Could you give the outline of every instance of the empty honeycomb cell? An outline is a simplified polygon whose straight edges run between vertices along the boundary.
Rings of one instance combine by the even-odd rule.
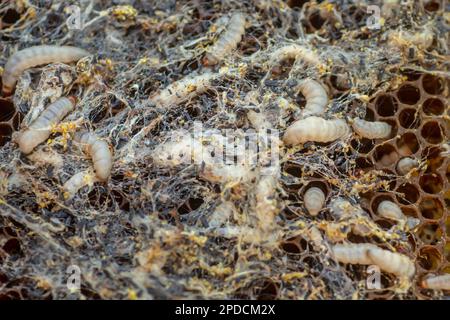
[[[8,254],[12,256],[19,255],[23,254],[22,253],[21,245],[19,240],[16,238],[12,238],[8,240],[7,240],[5,244],[3,245],[2,249]]]
[[[6,11],[1,18],[2,22],[7,25],[11,25],[13,24],[20,19],[20,13],[16,11],[17,10],[11,8]]]
[[[300,246],[300,242],[299,244],[297,240],[296,242],[296,238],[291,238],[293,239],[288,239],[288,240],[281,243],[281,247],[286,253],[293,254],[298,254],[302,252],[302,248]]]
[[[419,101],[421,96],[420,94],[420,90],[416,87],[412,85],[408,84],[405,84],[399,88],[397,92],[397,96],[400,102],[406,104],[411,105],[415,105]]]
[[[284,166],[284,172],[285,172],[295,177],[302,177],[302,173],[301,168],[299,165],[292,163],[286,163]]]
[[[444,253],[446,260],[450,262],[450,242],[447,242],[444,247]]]
[[[429,121],[423,125],[421,132],[422,137],[428,142],[432,144],[436,144],[440,143],[443,139],[442,129],[441,128],[440,124],[436,121]]]
[[[424,90],[429,94],[436,95],[440,94],[444,91],[445,85],[444,80],[441,78],[431,75],[427,74],[423,76],[422,81],[422,85]]]
[[[415,134],[411,132],[410,132],[403,134],[396,142],[398,153],[402,156],[408,156],[412,154],[414,154],[418,151],[420,146]]]
[[[309,19],[308,19],[310,24],[313,28],[317,30],[321,29],[324,24],[325,24],[326,20],[321,16],[320,11],[315,11],[310,14]]]
[[[377,97],[375,104],[376,111],[378,115],[385,117],[392,116],[397,112],[398,104],[396,100],[393,96],[389,95],[381,95]]]
[[[444,103],[441,99],[433,98],[428,98],[423,104],[423,112],[427,115],[433,116],[434,115],[440,115],[444,113],[445,107]]]
[[[204,200],[201,198],[190,198],[178,209],[178,213],[181,215],[189,213],[196,210],[197,209],[204,203]]]
[[[420,227],[418,231],[418,235],[421,240],[424,244],[431,245],[436,245],[441,239],[443,235],[442,231],[437,223],[426,223]]]
[[[420,124],[420,119],[419,119],[417,110],[410,108],[406,108],[401,111],[398,117],[399,122],[402,127],[408,129],[413,128],[417,128]]]
[[[398,201],[402,204],[407,205],[415,204],[419,199],[420,195],[419,191],[415,185],[410,183],[403,183],[403,184],[399,186],[396,190],[397,194],[396,197]]]
[[[7,142],[11,140],[11,137],[13,130],[9,124],[5,123],[0,123],[0,146],[4,145]]]
[[[426,197],[420,201],[419,208],[420,211],[422,216],[427,219],[437,220],[442,218],[444,212],[444,208],[442,203],[441,202],[438,198],[430,197]]]
[[[287,3],[290,8],[302,8],[305,3],[309,2],[309,0],[288,0]]]
[[[425,246],[420,249],[417,260],[418,264],[424,269],[428,271],[434,271],[438,269],[440,267],[441,263],[442,257],[438,250],[435,248],[431,246]]]
[[[439,174],[431,173],[433,174],[426,174],[420,177],[419,183],[423,191],[430,194],[435,194],[440,192],[443,188],[443,181]]]
[[[373,148],[375,144],[374,145],[374,140],[369,139],[365,138],[361,138],[359,139],[355,139],[351,141],[351,145],[355,151],[359,152],[357,153],[365,154],[369,153]]]
[[[416,207],[402,206],[401,205],[401,209],[403,213],[407,216],[415,218],[418,218],[419,216],[418,212],[417,211]]]
[[[263,279],[259,280],[256,282],[252,283],[253,291],[253,293],[257,300],[273,300],[277,298],[278,297],[279,289],[279,284],[274,281],[273,280],[268,278],[269,279]]]
[[[14,104],[10,101],[5,99],[1,99],[0,97],[0,122],[6,122],[10,120],[14,115],[15,113],[15,109]]]
[[[423,4],[424,8],[427,12],[434,12],[439,11],[440,7],[440,5],[439,1],[435,0],[425,0]]]
[[[440,168],[443,163],[445,159],[444,158],[441,154],[443,150],[442,148],[438,147],[426,147],[422,153],[422,159],[426,160],[427,169],[426,167],[426,173],[430,173],[435,172]]]
[[[369,159],[371,158],[363,157],[359,157],[355,160],[356,168],[359,169],[363,170],[372,169],[373,167],[373,162]]]
[[[380,145],[375,148],[373,156],[375,161],[383,166],[387,167],[392,165],[396,163],[398,161],[399,157],[399,156],[395,147],[390,144],[382,144],[384,145]]]

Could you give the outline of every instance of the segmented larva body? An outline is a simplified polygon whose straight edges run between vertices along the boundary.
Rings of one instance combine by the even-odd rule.
[[[317,142],[322,142],[324,143],[333,141],[342,137],[348,134],[350,130],[344,119],[326,120],[317,116],[312,116],[295,122],[286,130],[283,139],[284,143],[288,145],[296,145],[310,141]]]
[[[419,162],[415,159],[409,158],[410,157],[405,157],[398,161],[397,166],[397,170],[399,174],[404,175],[411,171],[414,168],[418,167]]]
[[[99,139],[95,134],[88,132],[81,133],[77,133],[74,140],[81,144],[85,144],[88,152],[92,158],[93,164],[97,177],[101,180],[107,180],[110,174],[112,166],[112,154],[109,148],[108,143],[103,140]]]
[[[377,121],[371,122],[361,119],[357,118],[353,120],[352,126],[353,130],[360,136],[364,138],[373,139],[381,139],[386,138],[390,135],[391,131],[391,127],[388,123]]]
[[[306,100],[306,104],[302,114],[303,117],[308,117],[314,115],[320,115],[324,113],[328,102],[328,96],[326,91],[322,85],[318,82],[314,80],[310,79],[304,79],[298,86],[298,90],[302,93]]]
[[[377,265],[380,269],[398,276],[411,278],[415,272],[415,267],[413,261],[408,257],[404,255],[386,250],[380,248],[372,244],[366,243],[360,244],[339,244],[332,247],[332,251],[335,258],[338,262],[354,264],[369,265]]]
[[[368,257],[372,260],[373,264],[377,265],[383,270],[389,273],[395,274],[400,277],[404,277],[411,278],[415,273],[415,266],[413,261],[408,257],[404,255],[379,248],[375,247],[376,248],[369,248],[367,252]]]
[[[89,52],[80,48],[69,46],[62,46],[43,45],[39,46],[35,46],[18,51],[9,58],[5,66],[2,78],[3,86],[2,88],[3,94],[8,95],[12,92],[18,79],[24,70],[33,67],[46,64],[59,62],[63,63],[67,63],[78,60],[89,55]]]
[[[435,290],[450,290],[450,274],[444,274],[446,275],[441,275],[428,277],[421,282],[422,287]]]
[[[325,202],[325,195],[321,189],[316,187],[311,187],[305,192],[304,197],[304,204],[310,215],[315,216],[316,216],[323,207]]]
[[[280,48],[273,52],[270,59],[272,65],[277,62],[279,62],[288,59],[302,60],[308,64],[312,66],[316,66],[320,67],[324,65],[317,55],[311,50],[303,46],[295,44],[291,44]]]
[[[167,87],[151,97],[150,98],[150,102],[154,103],[158,106],[162,107],[166,107],[176,105],[189,99],[196,95],[206,91],[209,87],[212,80],[220,78],[223,75],[219,73],[206,73],[201,75],[187,77],[173,83],[168,86]]]
[[[367,244],[337,244],[332,247],[332,252],[335,258],[338,262],[354,264],[368,265],[372,264],[372,261],[367,254],[369,249],[378,248],[374,245],[370,244],[366,243]]]
[[[241,13],[234,13],[230,19],[225,31],[211,48],[209,48],[208,52],[205,57],[204,62],[207,65],[214,65],[218,63],[223,60],[225,56],[232,52],[233,50],[237,48],[238,43],[241,41],[242,37],[245,32],[245,16]]]
[[[72,111],[76,103],[76,98],[71,96],[72,97],[63,97],[50,104],[32,123],[28,128],[19,134],[18,141],[19,147],[22,153],[27,154],[31,152],[38,145],[46,140],[50,135],[53,126],[57,124],[71,111]]]
[[[406,221],[406,217],[403,213],[399,206],[393,202],[386,200],[384,201],[383,201],[378,205],[377,212],[379,216],[388,219],[396,221],[405,223]]]
[[[75,174],[68,180],[64,183],[63,188],[63,189],[65,193],[64,195],[65,199],[69,199],[75,195],[78,191],[78,190],[87,185],[91,185],[95,182],[97,181],[97,177],[92,175],[92,174],[87,171],[83,171]]]

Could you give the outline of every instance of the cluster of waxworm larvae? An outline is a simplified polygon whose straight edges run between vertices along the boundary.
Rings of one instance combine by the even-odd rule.
[[[41,65],[58,62],[67,63],[75,61],[89,55],[89,52],[80,48],[69,46],[62,46],[42,45],[28,48],[18,51],[9,58],[5,66],[2,78],[2,90],[3,94],[8,95],[13,92],[18,79],[23,72],[29,68]],[[35,147],[47,140],[51,133],[53,128],[63,120],[65,116],[73,110],[76,104],[76,98],[72,96],[59,98],[51,104],[26,128],[19,132],[17,140],[20,149],[22,153],[27,154],[31,153]],[[82,144],[87,145],[87,151],[91,154],[96,175],[95,180],[99,180],[103,181],[108,179],[112,165],[112,156],[107,143],[99,139],[94,135],[90,133],[84,133],[76,136],[75,140]],[[77,173],[65,183],[64,189],[72,193],[81,187],[85,180],[86,173]]]

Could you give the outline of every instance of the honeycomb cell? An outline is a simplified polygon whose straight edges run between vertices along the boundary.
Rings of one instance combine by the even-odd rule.
[[[406,205],[415,204],[419,199],[420,195],[419,191],[414,184],[409,183],[405,183],[401,185],[396,190],[398,194],[396,196],[397,200],[402,204]]]
[[[262,279],[257,282],[252,284],[253,289],[253,293],[257,300],[273,300],[277,298],[278,296],[279,289],[279,285],[271,279]]]
[[[420,266],[424,269],[430,271],[434,271],[438,269],[441,264],[442,257],[438,250],[435,248],[431,246],[425,246],[420,249],[417,260]]]
[[[374,145],[374,140],[363,138],[359,139],[355,139],[351,141],[351,145],[355,151],[356,151],[361,154],[366,154],[370,152],[373,148],[375,144]]]
[[[428,98],[423,104],[423,110],[426,115],[430,115],[430,116],[443,114],[444,110],[445,110],[445,106],[442,100],[435,98]]]
[[[302,171],[300,166],[296,164],[292,163],[286,163],[284,166],[284,172],[285,172],[295,177],[302,177]]]
[[[0,122],[6,122],[8,121],[13,117],[15,113],[15,109],[14,104],[10,101],[5,99],[1,99],[0,97]]]
[[[392,165],[396,163],[398,161],[399,157],[395,147],[389,144],[383,144],[375,148],[374,153],[373,155],[376,162],[381,164],[382,165],[387,167]]]
[[[441,239],[443,234],[442,231],[437,223],[426,223],[419,228],[418,233],[419,237],[422,241],[424,243],[428,245],[436,245]]]
[[[403,134],[398,140],[397,138],[396,146],[397,144],[398,153],[402,156],[408,156],[415,153],[419,150],[420,144],[419,146],[419,142],[414,133],[410,132]]]
[[[326,197],[329,191],[329,186],[323,181],[318,180],[314,180],[314,181],[309,182],[306,186],[302,191],[301,198],[303,198],[303,195],[309,188],[316,187],[322,190],[322,191],[325,195],[325,197]]]
[[[376,100],[375,105],[376,111],[379,115],[384,117],[391,116],[395,115],[395,114],[397,110],[398,104],[394,97],[390,95],[380,95]]]
[[[397,92],[397,96],[400,102],[406,104],[411,105],[415,105],[419,101],[421,96],[420,94],[420,90],[416,87],[412,85],[408,84],[406,84],[399,88]]]
[[[302,252],[302,248],[301,248],[299,243],[293,238],[294,239],[290,239],[284,242],[282,242],[281,247],[286,253],[293,254],[298,254]]]
[[[415,207],[411,207],[401,206],[401,209],[403,213],[407,216],[417,218],[419,218],[419,215]]]
[[[435,194],[440,192],[443,188],[443,181],[440,175],[432,173],[433,174],[426,174],[420,177],[419,183],[423,191],[430,194]]]
[[[450,216],[448,216],[446,222],[445,227],[446,225],[446,234],[449,239],[450,239]]]
[[[1,18],[2,22],[9,25],[12,24],[13,24],[20,19],[20,13],[18,12],[14,9],[8,9],[5,13]]]
[[[288,0],[287,3],[289,7],[294,8],[302,8],[305,3],[309,2],[309,0]]]
[[[432,144],[437,144],[439,143],[443,140],[443,136],[441,127],[437,121],[429,121],[423,125],[421,132],[422,137],[428,142]]]
[[[443,156],[441,156],[442,149],[438,147],[426,147],[422,153],[422,159],[426,160],[427,169],[426,167],[426,173],[430,173],[435,172],[440,168],[444,161],[445,160]]]
[[[423,76],[422,81],[422,85],[424,89],[428,94],[437,95],[442,93],[445,87],[445,84],[443,79],[432,75],[427,74]]]
[[[383,201],[388,201],[395,202],[395,201],[391,196],[382,194],[384,195],[379,195],[377,196],[372,200],[371,209],[374,214],[374,215],[378,215],[378,208],[379,204]]]
[[[11,138],[11,137],[13,130],[9,124],[4,123],[0,123],[0,146],[2,146],[12,139]]]
[[[424,4],[424,9],[429,12],[435,12],[439,10],[440,9],[440,5],[439,1],[433,0],[425,0],[423,6]]]
[[[422,216],[427,219],[437,220],[442,218],[444,212],[444,208],[442,203],[441,202],[438,198],[426,197],[420,201],[419,208],[420,211]]]
[[[316,11],[310,14],[309,19],[310,24],[313,28],[317,30],[321,29],[324,24],[325,24],[326,20],[321,16],[320,11]]]
[[[371,160],[369,158],[365,157],[359,157],[355,160],[356,168],[359,169],[364,170],[373,168],[373,164]]]
[[[205,201],[201,198],[190,198],[178,209],[178,213],[182,215],[182,214],[186,214],[195,210],[199,208],[204,202]]]
[[[398,117],[399,122],[402,127],[408,129],[413,128],[417,128],[420,124],[420,120],[418,116],[418,111],[414,109],[410,108],[406,108],[401,111]]]
[[[406,76],[408,81],[415,81],[419,79],[421,77],[422,73],[418,71],[411,69],[406,69],[401,72],[402,74],[402,75]]]

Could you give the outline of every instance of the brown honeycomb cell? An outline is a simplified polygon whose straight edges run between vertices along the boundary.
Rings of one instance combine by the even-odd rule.
[[[16,110],[13,103],[8,99],[0,98],[0,146],[2,146],[11,140],[12,133],[19,129],[20,123],[22,119],[22,115]]]

